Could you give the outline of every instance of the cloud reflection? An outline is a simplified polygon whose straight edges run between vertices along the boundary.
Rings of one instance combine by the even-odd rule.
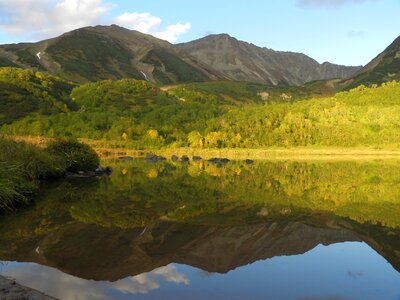
[[[11,263],[3,269],[3,275],[14,278],[21,284],[35,289],[57,298],[69,300],[85,299],[92,300],[97,300],[110,299],[111,294],[120,293],[129,295],[140,294],[146,294],[152,291],[160,288],[162,281],[178,284],[189,285],[189,280],[184,274],[180,273],[174,265],[170,265],[156,269],[151,272],[132,277],[125,278],[116,282],[99,282],[81,279],[64,273],[55,269],[34,264],[21,264]]]

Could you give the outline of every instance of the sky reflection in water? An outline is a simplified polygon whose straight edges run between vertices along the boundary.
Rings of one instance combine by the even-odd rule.
[[[344,299],[358,299],[362,300],[377,299],[398,300],[400,296],[400,274],[377,253],[364,243],[352,242],[347,242],[326,246],[321,245],[302,255],[284,256],[256,262],[250,265],[238,268],[225,274],[209,273],[189,266],[174,264],[159,268],[151,272],[113,282],[99,282],[80,279],[64,273],[55,269],[34,264],[16,263],[12,262],[4,264],[0,274],[15,278],[21,284],[35,288],[55,297],[68,300],[77,299],[155,299],[297,299],[301,300]]]

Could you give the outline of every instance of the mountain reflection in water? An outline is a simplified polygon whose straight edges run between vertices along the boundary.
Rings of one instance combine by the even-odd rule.
[[[169,299],[242,298],[317,299],[398,299],[400,278],[400,217],[400,162],[332,162],[326,163],[260,162],[250,166],[240,162],[219,166],[202,162],[188,165],[165,163],[149,164],[143,161],[115,163],[113,176],[106,178],[53,183],[44,188],[37,203],[16,215],[1,217],[0,259],[6,262],[0,273],[17,278],[19,282],[64,299],[123,299],[133,294],[143,297]],[[90,294],[73,294],[80,287]]]

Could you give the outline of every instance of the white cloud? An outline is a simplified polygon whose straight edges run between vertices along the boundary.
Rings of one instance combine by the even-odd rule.
[[[145,33],[149,33],[155,28],[161,24],[162,20],[158,17],[153,16],[148,13],[125,13],[115,18],[115,23],[119,25],[127,28],[132,29]]]
[[[100,22],[102,16],[108,11],[109,7],[101,2],[103,0],[64,0],[61,2],[57,3],[54,10],[52,15],[54,16],[53,22],[57,20],[60,24],[60,27],[62,27],[66,30],[76,27],[80,27]]]
[[[159,281],[160,279],[177,284],[181,284],[188,285],[190,280],[183,274],[179,273],[175,266],[171,265],[167,266],[158,268],[149,273],[145,273],[134,277],[129,277],[125,279],[118,281],[114,284],[113,288],[125,294],[146,294],[153,290],[161,288]]]
[[[169,266],[162,267],[154,270],[152,273],[156,274],[164,278],[166,281],[171,282],[178,284],[183,284],[188,285],[189,283],[189,279],[183,274],[179,273],[175,266],[171,265],[167,265]]]
[[[157,32],[153,35],[157,37],[166,40],[172,43],[176,42],[179,36],[184,33],[188,31],[191,27],[191,23],[179,23],[174,25],[170,25],[163,31]]]
[[[167,26],[163,31],[158,29],[162,23],[162,19],[158,17],[154,16],[149,13],[129,13],[125,12],[125,13],[119,16],[114,19],[114,23],[118,25],[145,33],[150,34],[158,38],[168,41],[172,43],[176,42],[180,35],[181,35],[188,31],[191,27],[191,23],[179,23]]]
[[[161,285],[160,282],[165,281],[180,284],[189,285],[189,279],[178,271],[174,265],[170,265],[156,269],[154,271],[131,277],[126,278],[115,282],[97,282],[90,280],[86,280],[75,277],[62,272],[55,269],[35,264],[26,264],[12,263],[12,265],[4,267],[3,275],[15,278],[19,284],[31,287],[37,290],[42,291],[54,297],[67,300],[83,299],[92,300],[104,300],[109,299],[109,291],[111,290],[128,295],[143,294],[147,294],[154,290],[159,289]]]
[[[161,27],[162,19],[147,12],[143,13],[135,12],[130,13],[126,12],[114,18],[109,17],[111,10],[118,3],[114,0],[10,0],[0,0],[0,34],[3,32],[13,36],[20,36],[31,41],[54,37],[66,32],[82,27],[89,26],[114,23],[127,28],[132,29],[164,39],[170,42],[175,42],[179,36],[191,28],[190,23],[179,23],[167,26],[165,29]]]
[[[52,0],[0,0],[0,10],[6,17],[0,20],[0,30],[10,34],[28,36],[32,39],[39,39],[52,37],[74,29],[100,23],[105,13],[109,10],[110,6],[106,4],[103,4],[102,0],[64,0],[56,2]]]

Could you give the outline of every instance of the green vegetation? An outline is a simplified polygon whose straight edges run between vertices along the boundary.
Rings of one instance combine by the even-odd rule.
[[[0,57],[0,67],[17,67],[19,66],[7,58],[3,57]]]
[[[0,161],[0,210],[10,209],[13,205],[14,202],[18,202],[26,200],[20,191],[24,189],[23,188],[24,184],[19,181],[21,176],[20,171],[15,165],[10,165],[4,161]]]
[[[157,148],[167,144],[186,139],[186,135],[200,126],[205,126],[207,121],[227,111],[227,108],[216,103],[198,103],[193,101],[183,102],[176,97],[160,90],[147,82],[128,79],[117,81],[108,80],[96,83],[86,84],[75,88],[71,94],[71,102],[80,109],[66,113],[56,114],[46,117],[34,115],[30,116],[3,128],[4,132],[9,134],[34,135],[42,135],[50,137],[64,137],[89,138],[95,140],[105,139],[119,141],[125,145],[140,148],[152,146]],[[127,139],[123,138],[125,132]]]
[[[25,67],[32,68],[36,70],[43,69],[39,62],[35,54],[36,54],[32,48],[30,44],[9,44],[11,45],[6,45],[1,49],[10,53],[4,57],[0,58],[0,67]]]
[[[257,104],[274,103],[291,102],[299,100],[308,99],[313,97],[330,96],[334,93],[336,86],[335,82],[317,81],[311,82],[299,87],[289,86],[269,86],[261,84],[246,82],[217,81],[211,82],[203,82],[191,83],[170,88],[168,91],[172,94],[184,99],[201,102],[208,102],[212,100],[222,104],[240,105],[241,104]]]
[[[87,145],[78,142],[73,140],[61,140],[53,142],[48,145],[47,150],[50,154],[61,157],[65,163],[65,170],[72,172],[87,171],[94,171],[98,167],[100,163],[99,158],[94,150]]]
[[[45,76],[38,82],[43,84],[51,79],[55,82],[47,93],[52,101],[52,109],[47,117],[37,112],[0,128],[1,133],[12,135],[44,136],[53,138],[66,137],[80,138],[99,141],[103,146],[138,149],[147,149],[187,147],[196,148],[246,148],[287,147],[367,147],[392,148],[400,145],[400,106],[398,100],[400,96],[400,83],[392,82],[368,88],[360,86],[352,90],[338,93],[332,97],[301,100],[303,96],[312,94],[321,87],[321,82],[314,82],[308,86],[290,92],[293,88],[273,88],[255,84],[219,82],[189,84],[161,89],[147,82],[130,79],[115,81],[109,80],[82,85],[74,88],[68,98],[60,89],[54,87],[59,83],[56,79],[28,71],[23,71],[16,69],[4,69],[7,75],[5,84],[16,84],[17,78],[29,74],[21,87],[31,91],[24,99],[28,99],[35,93],[38,83],[33,80],[39,76]],[[25,115],[24,110],[19,110],[18,101],[14,101],[8,109],[16,113],[3,116],[3,120],[11,121]],[[28,111],[35,111],[38,107],[26,105]],[[278,102],[275,95],[281,95]]]
[[[369,88],[361,86],[348,92],[341,92],[330,98],[320,99],[315,99],[287,104],[279,104],[261,107],[254,107],[231,111],[221,117],[210,121],[203,137],[207,140],[212,133],[218,144],[222,147],[231,147],[254,148],[276,146],[290,147],[303,146],[334,146],[353,147],[357,146],[384,147],[396,146],[400,144],[399,128],[400,122],[399,116],[400,108],[398,100],[400,96],[400,83],[392,82]]]
[[[174,101],[165,97],[164,98],[158,95],[158,89],[154,86],[144,81],[138,81],[131,79],[125,79],[117,81],[108,80],[82,85],[76,88],[72,91],[71,96],[75,103],[87,110],[105,111],[110,109],[118,112],[122,112],[126,110],[131,110],[145,106],[154,104],[161,105],[170,103],[174,103]]]
[[[156,223],[160,219],[190,223],[213,224],[243,224],[290,218],[297,218],[312,212],[328,212],[362,223],[382,224],[387,227],[396,228],[400,227],[400,223],[397,217],[400,213],[398,183],[400,178],[398,172],[399,162],[342,162],[336,163],[260,162],[250,166],[242,162],[232,162],[224,166],[220,166],[205,162],[193,163],[186,165],[180,163],[172,164],[168,163],[150,164],[143,161],[139,161],[129,164],[123,162],[113,166],[114,170],[108,182],[101,182],[92,192],[92,196],[82,201],[75,202],[70,208],[71,215],[80,221],[109,227],[116,226],[126,228],[141,227]]]
[[[36,205],[16,219],[18,226],[7,225],[5,221],[0,225],[13,228],[3,234],[29,237],[58,229],[64,225],[78,222],[112,228],[141,228],[158,224],[160,220],[190,224],[225,225],[239,225],[279,221],[302,220],[311,215],[334,215],[359,224],[382,226],[392,231],[400,229],[399,214],[399,162],[344,162],[336,163],[314,162],[303,163],[293,162],[263,162],[247,165],[243,162],[232,162],[223,166],[219,166],[205,162],[193,163],[187,165],[180,163],[162,163],[152,164],[142,160],[129,163],[121,162],[112,163],[113,171],[110,177],[104,177],[99,180],[80,180],[56,183],[41,194]]]
[[[97,154],[89,147],[75,141],[56,141],[50,144],[48,148],[42,149],[27,144],[6,139],[0,137],[0,211],[13,209],[17,204],[26,203],[30,197],[39,187],[39,180],[43,180],[60,177],[67,171],[93,171],[99,164],[99,160]]]
[[[133,67],[131,61],[134,58],[124,44],[116,39],[86,30],[75,30],[75,34],[65,35],[59,38],[58,42],[52,45],[47,48],[47,53],[52,59],[63,67],[60,75],[75,81],[86,82],[112,78],[131,77],[139,79],[143,77],[138,70]]]
[[[155,48],[147,53],[146,57],[144,58],[144,62],[151,64],[155,66],[155,72],[153,72],[155,79],[159,82],[163,84],[168,84],[176,82],[204,81],[208,79],[208,76],[186,62],[176,55],[162,48]],[[164,68],[166,72],[162,72]]]
[[[47,76],[39,72],[34,72],[30,70],[25,70],[14,68],[0,68],[0,125],[6,123],[10,123],[25,116],[37,114],[36,115],[40,116],[63,112],[67,112],[74,109],[77,106],[71,102],[69,95],[73,88],[72,84],[53,76]]]

